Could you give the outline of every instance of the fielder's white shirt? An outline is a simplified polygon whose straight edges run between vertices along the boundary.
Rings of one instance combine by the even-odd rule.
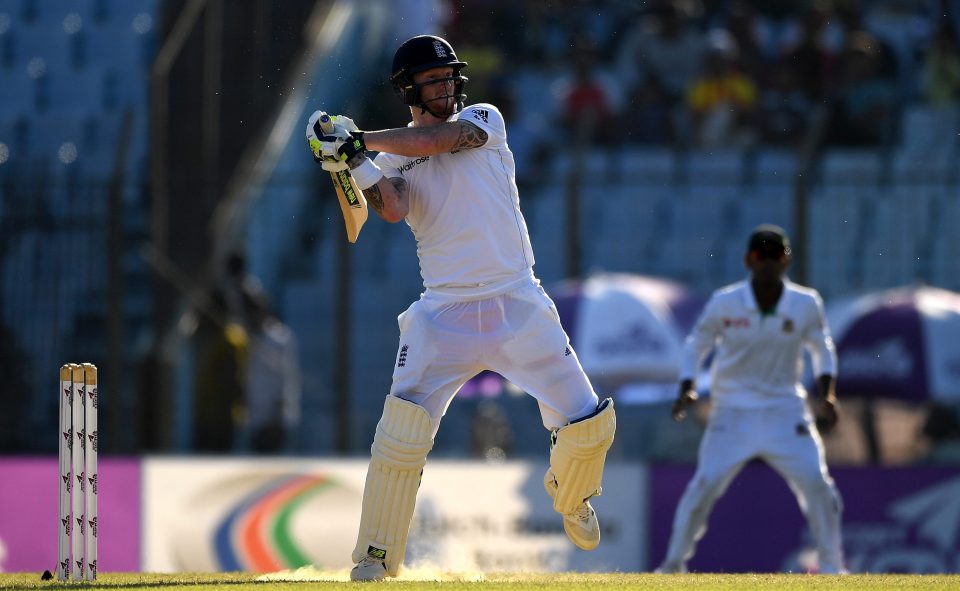
[[[451,117],[451,121],[462,119],[469,121],[489,134],[485,146],[449,153],[411,158],[382,152],[374,159],[386,177],[403,177],[407,183],[410,205],[406,221],[414,233],[424,286],[429,291],[454,297],[476,298],[497,295],[531,279],[534,260],[526,223],[520,210],[513,155],[507,145],[505,124],[501,113],[491,104],[479,103],[467,107]]]
[[[761,408],[806,398],[807,393],[801,382],[804,360],[803,349],[810,350],[814,375],[836,375],[837,362],[835,349],[825,318],[822,299],[816,290],[795,284],[785,279],[783,292],[773,313],[765,316],[759,309],[748,279],[714,291],[691,334],[686,339],[681,359],[681,379],[694,379],[701,362],[711,349],[715,350],[712,366],[711,397],[716,407]]]

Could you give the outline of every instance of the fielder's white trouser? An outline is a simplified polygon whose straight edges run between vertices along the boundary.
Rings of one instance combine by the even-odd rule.
[[[554,304],[537,282],[532,281],[502,295],[474,301],[456,301],[428,292],[399,316],[400,342],[390,394],[415,403],[425,408],[432,418],[434,436],[446,410],[457,392],[466,381],[483,370],[494,370],[537,399],[544,426],[549,429],[556,429],[596,411],[598,399],[562,327]]]
[[[796,403],[768,409],[714,408],[700,446],[696,473],[688,484],[676,510],[670,542],[664,564],[685,564],[694,554],[696,542],[705,535],[708,518],[715,502],[720,498],[736,475],[749,460],[758,458],[766,462],[785,478],[796,497],[817,544],[821,573],[835,573],[844,568],[840,528],[842,507],[841,498],[827,469],[822,442],[811,415],[801,400]]]

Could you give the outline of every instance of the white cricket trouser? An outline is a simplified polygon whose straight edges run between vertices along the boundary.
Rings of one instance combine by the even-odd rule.
[[[841,498],[827,469],[822,441],[809,411],[799,398],[796,403],[767,409],[714,408],[706,432],[700,443],[697,470],[681,498],[677,508],[665,563],[684,564],[693,556],[696,543],[705,535],[708,518],[714,504],[745,464],[754,457],[764,460],[787,480],[806,518],[818,547],[820,573],[835,573],[844,568],[840,528],[842,507]]]
[[[545,428],[554,429],[596,411],[598,399],[562,327],[554,304],[537,282],[532,281],[512,291],[493,297],[472,301],[454,301],[428,292],[399,316],[400,341],[390,394],[415,403],[425,408],[432,418],[434,436],[453,397],[465,382],[483,370],[491,370],[500,374],[537,399]]]

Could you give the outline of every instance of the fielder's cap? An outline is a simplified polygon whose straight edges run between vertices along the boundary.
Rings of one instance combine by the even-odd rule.
[[[749,238],[747,247],[747,251],[772,249],[783,250],[785,254],[790,255],[791,253],[790,241],[784,229],[779,226],[772,224],[761,224],[754,229]]]

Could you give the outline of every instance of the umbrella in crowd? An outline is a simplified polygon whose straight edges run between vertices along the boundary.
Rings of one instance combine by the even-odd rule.
[[[842,396],[885,397],[917,402],[929,400],[960,400],[960,294],[927,286],[914,286],[874,292],[827,304],[827,316],[838,351],[839,365],[837,389]]]
[[[675,382],[678,377],[679,355],[683,341],[695,322],[706,300],[679,283],[663,279],[623,273],[604,273],[594,275],[582,281],[568,281],[552,288],[550,292],[556,304],[563,324],[569,335],[585,370],[593,380],[611,384],[634,382]]]
[[[669,384],[668,395],[673,396],[678,375],[679,353],[684,339],[692,327],[706,300],[681,284],[663,279],[623,273],[602,273],[580,280],[567,280],[546,288],[558,308],[558,313],[585,370],[592,380],[605,386],[605,390],[629,384]],[[502,389],[502,378],[491,372],[483,372],[463,386],[459,394],[461,398],[498,395]]]

